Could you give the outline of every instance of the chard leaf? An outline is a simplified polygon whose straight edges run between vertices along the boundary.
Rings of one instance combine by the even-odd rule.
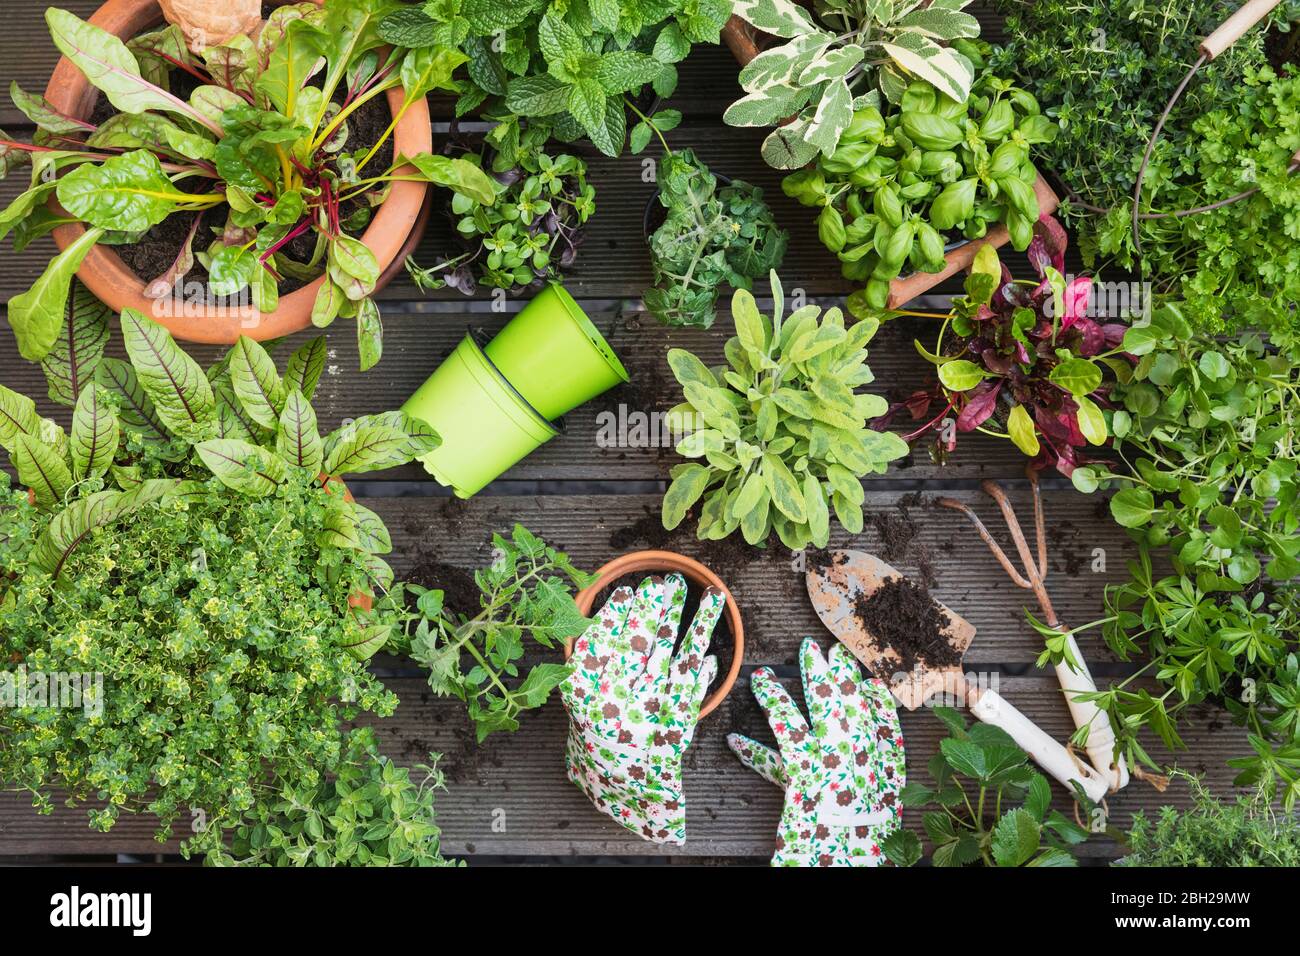
[[[432,183],[447,187],[482,204],[491,205],[495,202],[497,190],[493,180],[478,166],[465,160],[427,153],[422,153],[405,160],[415,167],[423,177]],[[397,166],[404,161],[399,159]]]
[[[103,235],[104,229],[94,228],[87,230],[76,240],[51,260],[44,272],[28,291],[12,298],[8,304],[7,318],[16,336],[20,354],[29,361],[42,361],[51,350],[63,325],[72,278],[89,252]]]
[[[99,164],[83,164],[62,177],[56,189],[59,202],[69,213],[98,228],[117,231],[142,232],[161,222],[184,205],[203,198],[178,191],[164,173],[156,155],[143,149],[116,156]]]
[[[223,133],[220,126],[180,99],[143,78],[136,58],[122,41],[108,32],[81,19],[68,11],[57,8],[48,8],[45,16],[51,37],[58,48],[118,110],[129,113],[141,113],[152,110],[176,113],[200,123],[219,136]]]

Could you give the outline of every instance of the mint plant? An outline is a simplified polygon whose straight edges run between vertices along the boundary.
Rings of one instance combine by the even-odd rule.
[[[381,271],[375,256],[358,237],[392,184],[400,179],[436,183],[490,204],[496,196],[490,181],[474,164],[437,155],[398,156],[382,170],[373,164],[405,113],[434,89],[448,88],[464,54],[443,50],[386,51],[377,28],[391,5],[384,0],[330,0],[322,6],[291,3],[272,12],[256,40],[242,35],[193,55],[174,25],[137,39],[132,45],[58,7],[45,12],[55,45],[119,111],[100,125],[62,115],[43,99],[14,88],[14,100],[40,130],[33,144],[3,140],[0,175],[29,161],[32,183],[0,216],[0,237],[20,228],[23,244],[63,222],[85,223],[85,235],[54,258],[32,288],[9,302],[8,316],[25,359],[41,361],[54,345],[64,317],[71,277],[95,243],[131,244],[171,215],[189,215],[194,224],[173,265],[162,276],[144,276],[149,295],[163,297],[200,262],[207,268],[209,291],[218,298],[245,293],[262,313],[276,310],[281,280],[325,277],[311,314],[314,325],[325,328],[339,316],[356,319],[362,370],[372,367],[382,356],[382,324],[372,295]],[[396,87],[403,90],[402,105],[377,143],[348,144],[348,120],[357,110]],[[187,100],[170,93],[167,76],[175,68],[202,82]],[[289,246],[304,235],[315,239],[306,260],[292,258]],[[57,198],[68,217],[51,217],[44,210],[49,198]]]
[[[384,21],[380,34],[390,43],[419,49],[450,48],[464,51],[468,80],[461,83],[456,115],[481,111],[516,126],[542,127],[563,142],[586,138],[607,156],[619,156],[627,142],[626,96],[650,87],[658,96],[669,97],[677,85],[676,64],[686,57],[694,43],[716,44],[732,9],[725,0],[672,0],[649,2],[571,4],[539,0],[433,0],[391,13]]]
[[[731,310],[737,334],[725,343],[726,364],[712,369],[683,348],[668,351],[668,364],[684,391],[685,402],[669,411],[670,427],[686,436],[676,443],[677,453],[693,461],[674,466],[662,508],[663,527],[673,530],[698,503],[698,537],[719,540],[738,530],[749,544],[764,544],[774,530],[785,545],[795,550],[829,542],[831,509],[845,529],[855,534],[863,529],[861,477],[885,471],[889,462],[905,456],[908,447],[896,434],[874,431],[866,423],[887,410],[885,399],[856,389],[873,381],[865,347],[880,325],[869,317],[847,327],[841,309],[807,305],[786,316],[782,286],[775,272],[770,275],[774,313],[762,316],[752,295],[742,288],[733,294]]]
[[[552,692],[571,672],[567,664],[548,661],[533,663],[521,680],[521,667],[533,644],[552,651],[585,630],[589,622],[578,610],[572,592],[591,584],[591,577],[573,566],[566,556],[517,523],[509,537],[492,535],[493,563],[475,572],[474,579],[481,592],[478,609],[447,607],[444,591],[408,583],[401,586],[414,600],[416,610],[404,616],[404,632],[413,660],[429,670],[429,686],[437,694],[454,696],[465,701],[480,743],[490,732],[518,730],[521,712],[542,706]]]

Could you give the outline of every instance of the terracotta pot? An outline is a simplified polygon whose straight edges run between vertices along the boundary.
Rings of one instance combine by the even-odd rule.
[[[704,702],[699,715],[700,719],[715,710],[727,696],[734,685],[743,661],[744,648],[743,625],[738,606],[730,591],[717,575],[698,561],[674,552],[649,550],[626,554],[606,564],[597,571],[597,581],[576,596],[578,607],[584,616],[590,616],[595,601],[602,591],[624,576],[640,572],[653,573],[678,572],[691,584],[701,589],[712,586],[722,592],[726,599],[723,613],[734,644],[731,664],[720,685]],[[565,647],[566,660],[572,653],[574,641],[570,638]]]
[[[999,224],[988,229],[986,235],[977,240],[966,242],[946,252],[944,269],[937,273],[917,272],[891,280],[887,306],[890,310],[898,308],[959,272],[968,268],[981,247],[985,245],[999,247],[1009,242],[1009,233],[1004,225]],[[723,39],[742,68],[752,60],[773,40],[734,14],[723,28]],[[1054,212],[1059,205],[1060,199],[1039,173],[1033,189],[1038,199],[1041,216]]]
[[[106,305],[115,311],[130,307],[159,320],[177,339],[212,344],[233,344],[241,334],[260,341],[278,338],[308,328],[313,304],[324,277],[280,298],[277,310],[250,320],[247,310],[216,306],[171,311],[198,312],[202,314],[160,315],[155,302],[144,295],[145,281],[133,272],[110,247],[100,244],[93,247],[78,271],[78,277]],[[396,182],[361,238],[376,256],[383,277],[380,285],[397,272],[389,267],[398,259],[420,218],[429,184],[416,182]],[[88,21],[126,40],[162,23],[163,18],[157,0],[107,0]],[[56,109],[80,119],[89,117],[100,94],[71,62],[62,57],[54,70],[45,95]],[[427,100],[412,105],[393,131],[394,154],[414,155],[432,149],[432,132]],[[60,250],[65,249],[86,231],[79,223],[57,227],[52,234]],[[402,105],[404,95],[400,87],[386,92],[389,109],[395,113]]]

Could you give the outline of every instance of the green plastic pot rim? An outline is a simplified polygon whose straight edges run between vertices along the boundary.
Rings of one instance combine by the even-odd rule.
[[[486,373],[502,386],[508,395],[514,399],[514,406],[503,405],[496,394],[490,389],[483,390],[498,408],[540,442],[546,442],[560,434],[560,429],[543,417],[506,378],[488,356],[480,344],[473,327],[467,329],[466,337],[471,347],[470,352],[480,362],[480,370]],[[517,413],[522,412],[526,421],[521,420]]]
[[[625,383],[629,381],[630,375],[603,336],[567,290],[559,283],[553,282],[549,284],[569,317],[580,330],[620,380]]]

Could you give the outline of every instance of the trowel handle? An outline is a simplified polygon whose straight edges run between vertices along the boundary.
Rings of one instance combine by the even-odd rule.
[[[1130,781],[1124,757],[1115,755],[1115,738],[1108,715],[1094,702],[1075,699],[1078,693],[1095,693],[1096,686],[1073,635],[1065,634],[1065,657],[1078,663],[1079,670],[1074,670],[1065,658],[1054,666],[1063,691],[1076,728],[1089,727],[1086,750],[1092,765],[1106,778],[1113,789],[1122,789]]]
[[[1106,778],[1093,768],[1077,762],[1063,746],[1038,727],[997,693],[989,689],[980,689],[968,682],[967,691],[971,712],[982,721],[1004,730],[1048,774],[1062,784],[1073,794],[1076,783],[1093,802],[1100,802],[1110,788]]]
[[[1280,0],[1248,0],[1201,42],[1200,49],[1207,59],[1213,60],[1231,46],[1279,4]]]

